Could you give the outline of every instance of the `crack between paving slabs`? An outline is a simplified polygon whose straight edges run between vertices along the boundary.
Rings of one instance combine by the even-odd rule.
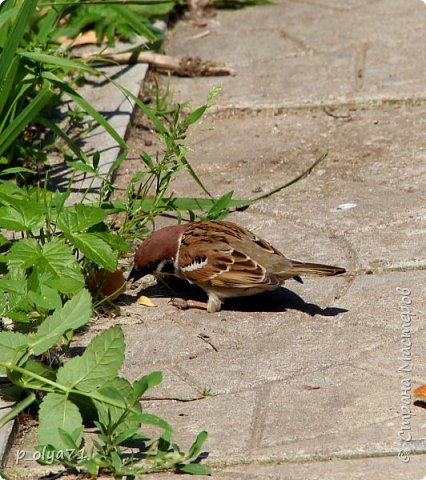
[[[252,108],[248,106],[221,106],[217,104],[211,107],[208,115],[226,113],[231,114],[233,113],[242,116],[245,114],[249,116],[262,114],[267,115],[278,115],[288,113],[303,111],[320,111],[338,109],[348,109],[352,108],[357,109],[378,109],[384,106],[394,106],[398,107],[407,106],[423,106],[426,102],[426,97],[408,97],[404,96],[399,98],[394,97],[369,99],[370,100],[360,99],[354,99],[346,101],[341,101],[300,104],[262,105]]]

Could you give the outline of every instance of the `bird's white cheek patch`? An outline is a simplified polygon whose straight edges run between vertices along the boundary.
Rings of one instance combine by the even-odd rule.
[[[196,258],[193,262],[186,266],[181,268],[182,272],[190,272],[195,271],[206,266],[208,262],[207,258]]]

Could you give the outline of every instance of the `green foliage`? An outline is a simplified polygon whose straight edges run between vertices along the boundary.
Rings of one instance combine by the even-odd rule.
[[[116,39],[134,42],[137,35],[145,37],[148,42],[156,42],[159,38],[160,34],[152,24],[153,21],[166,15],[173,9],[176,3],[172,1],[166,1],[148,2],[140,1],[127,5],[123,5],[118,2],[92,2],[86,5],[79,2],[70,2],[67,11],[66,21],[54,32],[54,38],[65,36],[73,39],[86,30],[95,30],[99,44],[106,38],[109,45],[114,45]]]
[[[112,44],[117,34],[131,40],[136,34],[145,37],[148,43],[157,42],[160,37],[151,22],[170,11],[175,3],[159,1],[155,3],[139,1],[137,5],[124,6],[117,2],[111,2],[107,5],[102,2],[62,1],[53,1],[46,6],[39,0],[5,0],[0,6],[0,165],[20,165],[46,161],[49,149],[53,148],[53,135],[60,136],[75,154],[78,149],[66,131],[60,131],[50,119],[49,112],[62,101],[64,96],[71,98],[83,111],[106,129],[122,148],[126,148],[125,142],[103,117],[83,98],[74,89],[75,82],[85,73],[99,75],[99,71],[80,61],[71,58],[72,52],[55,42],[62,35],[76,36],[85,28],[95,28],[99,38],[107,37]]]
[[[0,227],[16,234],[4,239],[5,254],[0,258],[4,276],[0,279],[0,311],[2,316],[7,316],[17,321],[27,321],[32,317],[44,317],[49,312],[61,306],[64,298],[70,298],[82,289],[85,283],[85,274],[96,268],[104,268],[113,272],[116,268],[119,255],[132,249],[116,234],[110,231],[106,222],[107,212],[99,206],[84,204],[64,206],[70,192],[54,193],[47,190],[46,185],[33,187],[29,186],[20,187],[10,181],[2,180],[0,184]],[[30,317],[24,313],[33,312]]]
[[[87,323],[91,316],[91,298],[87,290],[82,290],[43,321],[33,333],[25,334],[9,331],[0,332],[0,373],[6,373],[9,380],[21,389],[26,398],[12,407],[12,412],[0,419],[0,427],[33,402],[39,401],[38,449],[41,453],[41,461],[47,463],[60,462],[74,465],[94,476],[102,472],[110,472],[116,475],[129,475],[171,469],[208,473],[206,467],[191,467],[192,461],[196,459],[207,436],[206,432],[201,432],[187,454],[176,445],[171,443],[172,427],[163,419],[155,415],[142,412],[141,397],[147,390],[159,384],[163,378],[160,372],[154,372],[137,380],[132,384],[118,375],[124,360],[125,345],[123,332],[117,327],[111,327],[93,339],[81,356],[72,358],[55,370],[43,364],[38,356],[52,347],[69,332]],[[99,430],[99,439],[95,441],[91,451],[82,456],[84,449],[84,422],[94,422]],[[160,438],[152,442],[139,431],[146,424],[153,425],[162,431]],[[129,456],[126,444],[130,441],[139,441],[143,452],[141,461]]]

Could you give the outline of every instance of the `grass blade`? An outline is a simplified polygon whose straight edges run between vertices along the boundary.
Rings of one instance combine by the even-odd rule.
[[[39,0],[25,0],[22,4],[12,28],[12,30],[2,51],[0,59],[0,93],[3,88],[3,83],[5,79],[17,50],[18,46],[22,40],[24,33],[37,6]]]
[[[0,135],[0,156],[8,148],[25,128],[38,114],[47,104],[54,94],[50,90],[50,86],[46,83],[30,103],[17,116],[5,129]]]

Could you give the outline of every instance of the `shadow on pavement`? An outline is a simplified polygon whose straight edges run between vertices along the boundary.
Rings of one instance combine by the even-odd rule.
[[[246,297],[234,298],[226,300],[222,306],[222,310],[227,311],[254,312],[284,312],[288,310],[296,310],[313,316],[317,315],[326,316],[335,316],[347,312],[347,309],[336,307],[328,307],[324,308],[312,303],[307,303],[298,295],[292,291],[284,287],[280,287],[273,291],[266,292]],[[139,291],[136,296],[128,295],[121,296],[122,303],[133,303],[139,296],[144,295],[151,298],[174,297],[202,301],[206,301],[206,293],[199,288],[184,281],[172,277],[167,280],[167,284],[158,284]]]

